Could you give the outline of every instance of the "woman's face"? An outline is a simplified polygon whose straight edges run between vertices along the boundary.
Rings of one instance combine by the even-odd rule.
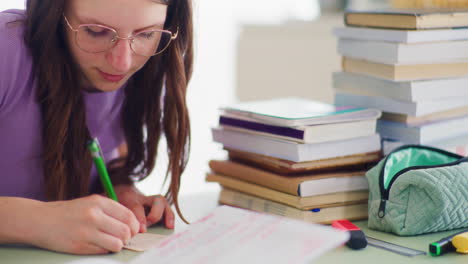
[[[115,29],[120,37],[126,38],[139,31],[149,29],[162,29],[166,18],[167,5],[161,4],[153,0],[69,0],[65,14],[71,26],[76,30],[80,24],[98,24]],[[77,46],[75,39],[75,32],[66,26],[66,34],[69,46],[72,54],[85,76],[85,84],[101,91],[113,91],[119,88],[136,72],[143,67],[150,57],[147,57],[136,54],[131,49],[129,40],[118,39],[114,46],[106,51],[98,53],[91,53],[84,51]]]

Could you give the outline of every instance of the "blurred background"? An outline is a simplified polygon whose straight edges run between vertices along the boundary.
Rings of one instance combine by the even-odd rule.
[[[425,1],[409,0],[239,0],[194,0],[195,31],[196,37],[195,47],[196,51],[194,72],[187,98],[191,114],[192,130],[192,140],[190,161],[182,180],[182,194],[194,194],[219,189],[218,184],[204,182],[205,174],[208,170],[208,160],[216,158],[223,158],[225,154],[219,145],[212,142],[210,129],[218,124],[218,107],[235,102],[289,96],[298,96],[332,103],[333,93],[331,86],[331,73],[340,69],[340,58],[336,51],[336,40],[330,31],[335,27],[343,25],[343,13],[345,9],[369,9],[390,7],[411,8],[454,7],[468,7],[468,0],[446,1],[427,0]],[[157,168],[149,178],[138,184],[139,188],[147,194],[161,193],[161,186],[165,173],[166,157],[160,157]],[[1,0],[0,10],[15,8],[24,8],[24,0]],[[161,144],[161,154],[165,154],[165,145]]]

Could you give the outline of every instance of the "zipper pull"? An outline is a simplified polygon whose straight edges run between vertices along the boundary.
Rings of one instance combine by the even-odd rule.
[[[386,202],[388,200],[382,199],[381,200],[379,208],[378,215],[379,218],[383,218],[385,216],[385,212]]]

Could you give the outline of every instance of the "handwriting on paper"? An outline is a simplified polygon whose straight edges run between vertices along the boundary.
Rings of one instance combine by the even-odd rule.
[[[349,234],[326,227],[290,219],[252,212],[226,206],[222,206],[209,215],[189,226],[188,230],[169,236],[155,247],[136,258],[131,264],[142,264],[157,259],[159,264],[166,263],[229,263],[303,263],[345,242]]]

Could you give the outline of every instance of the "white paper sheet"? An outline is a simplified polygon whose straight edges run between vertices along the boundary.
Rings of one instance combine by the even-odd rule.
[[[193,224],[185,231],[171,235],[165,239],[155,247],[132,260],[131,264],[160,263],[231,263],[235,264],[258,263],[302,263],[307,262],[325,252],[344,243],[348,239],[348,234],[331,228],[290,219],[263,214],[227,206],[220,206],[212,213]]]

